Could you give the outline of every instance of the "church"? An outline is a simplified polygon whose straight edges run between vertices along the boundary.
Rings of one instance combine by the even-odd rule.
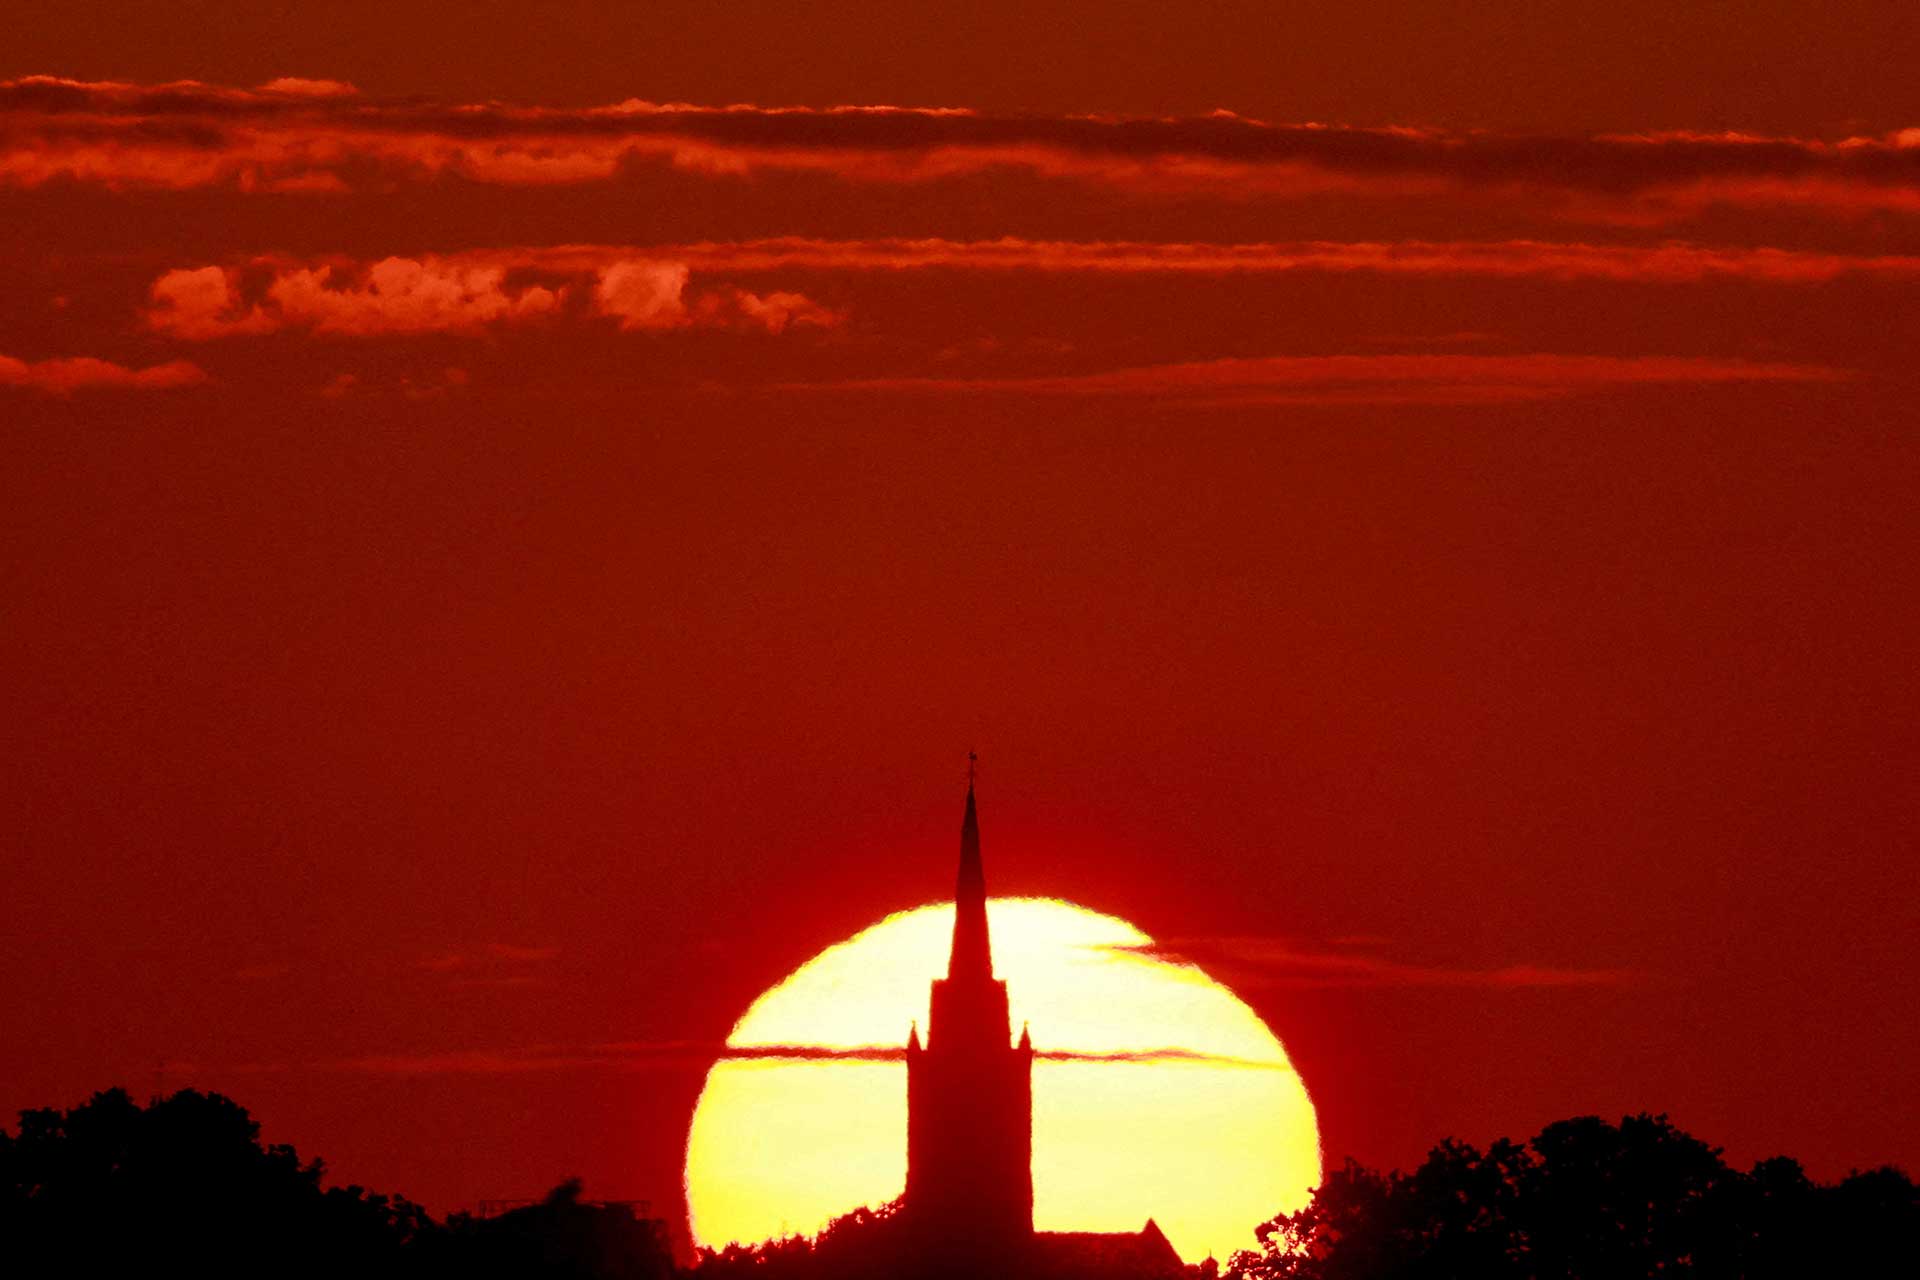
[[[1032,1037],[1027,1027],[1012,1039],[1007,982],[994,974],[974,782],[970,767],[961,834],[952,944],[946,975],[932,982],[929,1017],[924,1040],[916,1023],[907,1040],[908,1096],[907,1179],[899,1209],[901,1226],[916,1253],[967,1272],[1034,1276],[1173,1277],[1186,1270],[1164,1235],[1150,1219],[1138,1233],[1035,1232],[1032,1166]]]

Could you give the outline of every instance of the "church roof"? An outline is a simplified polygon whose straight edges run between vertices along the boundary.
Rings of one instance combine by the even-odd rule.
[[[1150,1218],[1139,1233],[1037,1232],[1034,1237],[1036,1255],[1046,1273],[1062,1276],[1085,1276],[1123,1280],[1153,1280],[1180,1275],[1185,1266],[1155,1222]]]

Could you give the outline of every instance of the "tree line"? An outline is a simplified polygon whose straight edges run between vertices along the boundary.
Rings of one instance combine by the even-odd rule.
[[[452,1280],[901,1280],[942,1271],[936,1261],[907,1256],[891,1210],[855,1210],[815,1236],[703,1252],[693,1261],[675,1261],[662,1224],[583,1198],[578,1181],[564,1183],[538,1203],[485,1219],[460,1212],[438,1220],[412,1201],[351,1186],[326,1186],[323,1162],[301,1159],[290,1145],[264,1143],[248,1111],[225,1096],[186,1090],[141,1105],[116,1088],[71,1109],[25,1110],[15,1130],[0,1130],[0,1273],[20,1279],[178,1273],[205,1279]],[[1228,1280],[1630,1280],[1634,1277],[1763,1280],[1920,1274],[1920,1190],[1905,1172],[1886,1166],[1822,1184],[1784,1156],[1736,1169],[1714,1148],[1657,1116],[1639,1115],[1614,1123],[1591,1117],[1556,1122],[1525,1142],[1441,1142],[1413,1172],[1379,1172],[1350,1161],[1327,1174],[1308,1206],[1256,1227],[1257,1248],[1236,1254],[1223,1268]],[[1217,1275],[1217,1266],[1189,1268],[1193,1276]]]

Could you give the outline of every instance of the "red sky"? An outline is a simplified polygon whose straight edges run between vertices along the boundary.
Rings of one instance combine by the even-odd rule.
[[[342,1176],[450,1208],[584,1174],[593,1193],[672,1200],[702,1058],[756,993],[827,942],[944,889],[964,750],[979,747],[989,867],[996,891],[1056,895],[1126,916],[1236,984],[1283,1037],[1319,1103],[1328,1155],[1404,1165],[1448,1133],[1479,1141],[1580,1112],[1664,1111],[1743,1161],[1784,1150],[1823,1174],[1920,1157],[1915,636],[1920,492],[1920,105],[1912,5],[1406,5],[559,5],[28,5],[0,50],[0,809],[8,926],[0,936],[0,1108],[72,1102],[111,1082],[223,1089]]]

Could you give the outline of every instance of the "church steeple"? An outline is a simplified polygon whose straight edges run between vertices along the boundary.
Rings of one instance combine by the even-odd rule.
[[[991,980],[993,973],[986,903],[987,898],[974,791],[974,765],[978,757],[970,751],[968,783],[962,826],[960,858],[956,883],[954,931],[948,971],[949,980]]]
[[[908,1167],[905,1203],[906,1217],[936,1256],[961,1264],[960,1273],[1002,1274],[1006,1251],[1020,1249],[1032,1237],[1031,1106],[1032,1041],[1023,1028],[1019,1045],[1010,1044],[1008,985],[994,976],[988,927],[987,898],[975,797],[975,755],[970,752],[948,972],[932,982],[924,1041],[916,1025],[908,1040]]]

